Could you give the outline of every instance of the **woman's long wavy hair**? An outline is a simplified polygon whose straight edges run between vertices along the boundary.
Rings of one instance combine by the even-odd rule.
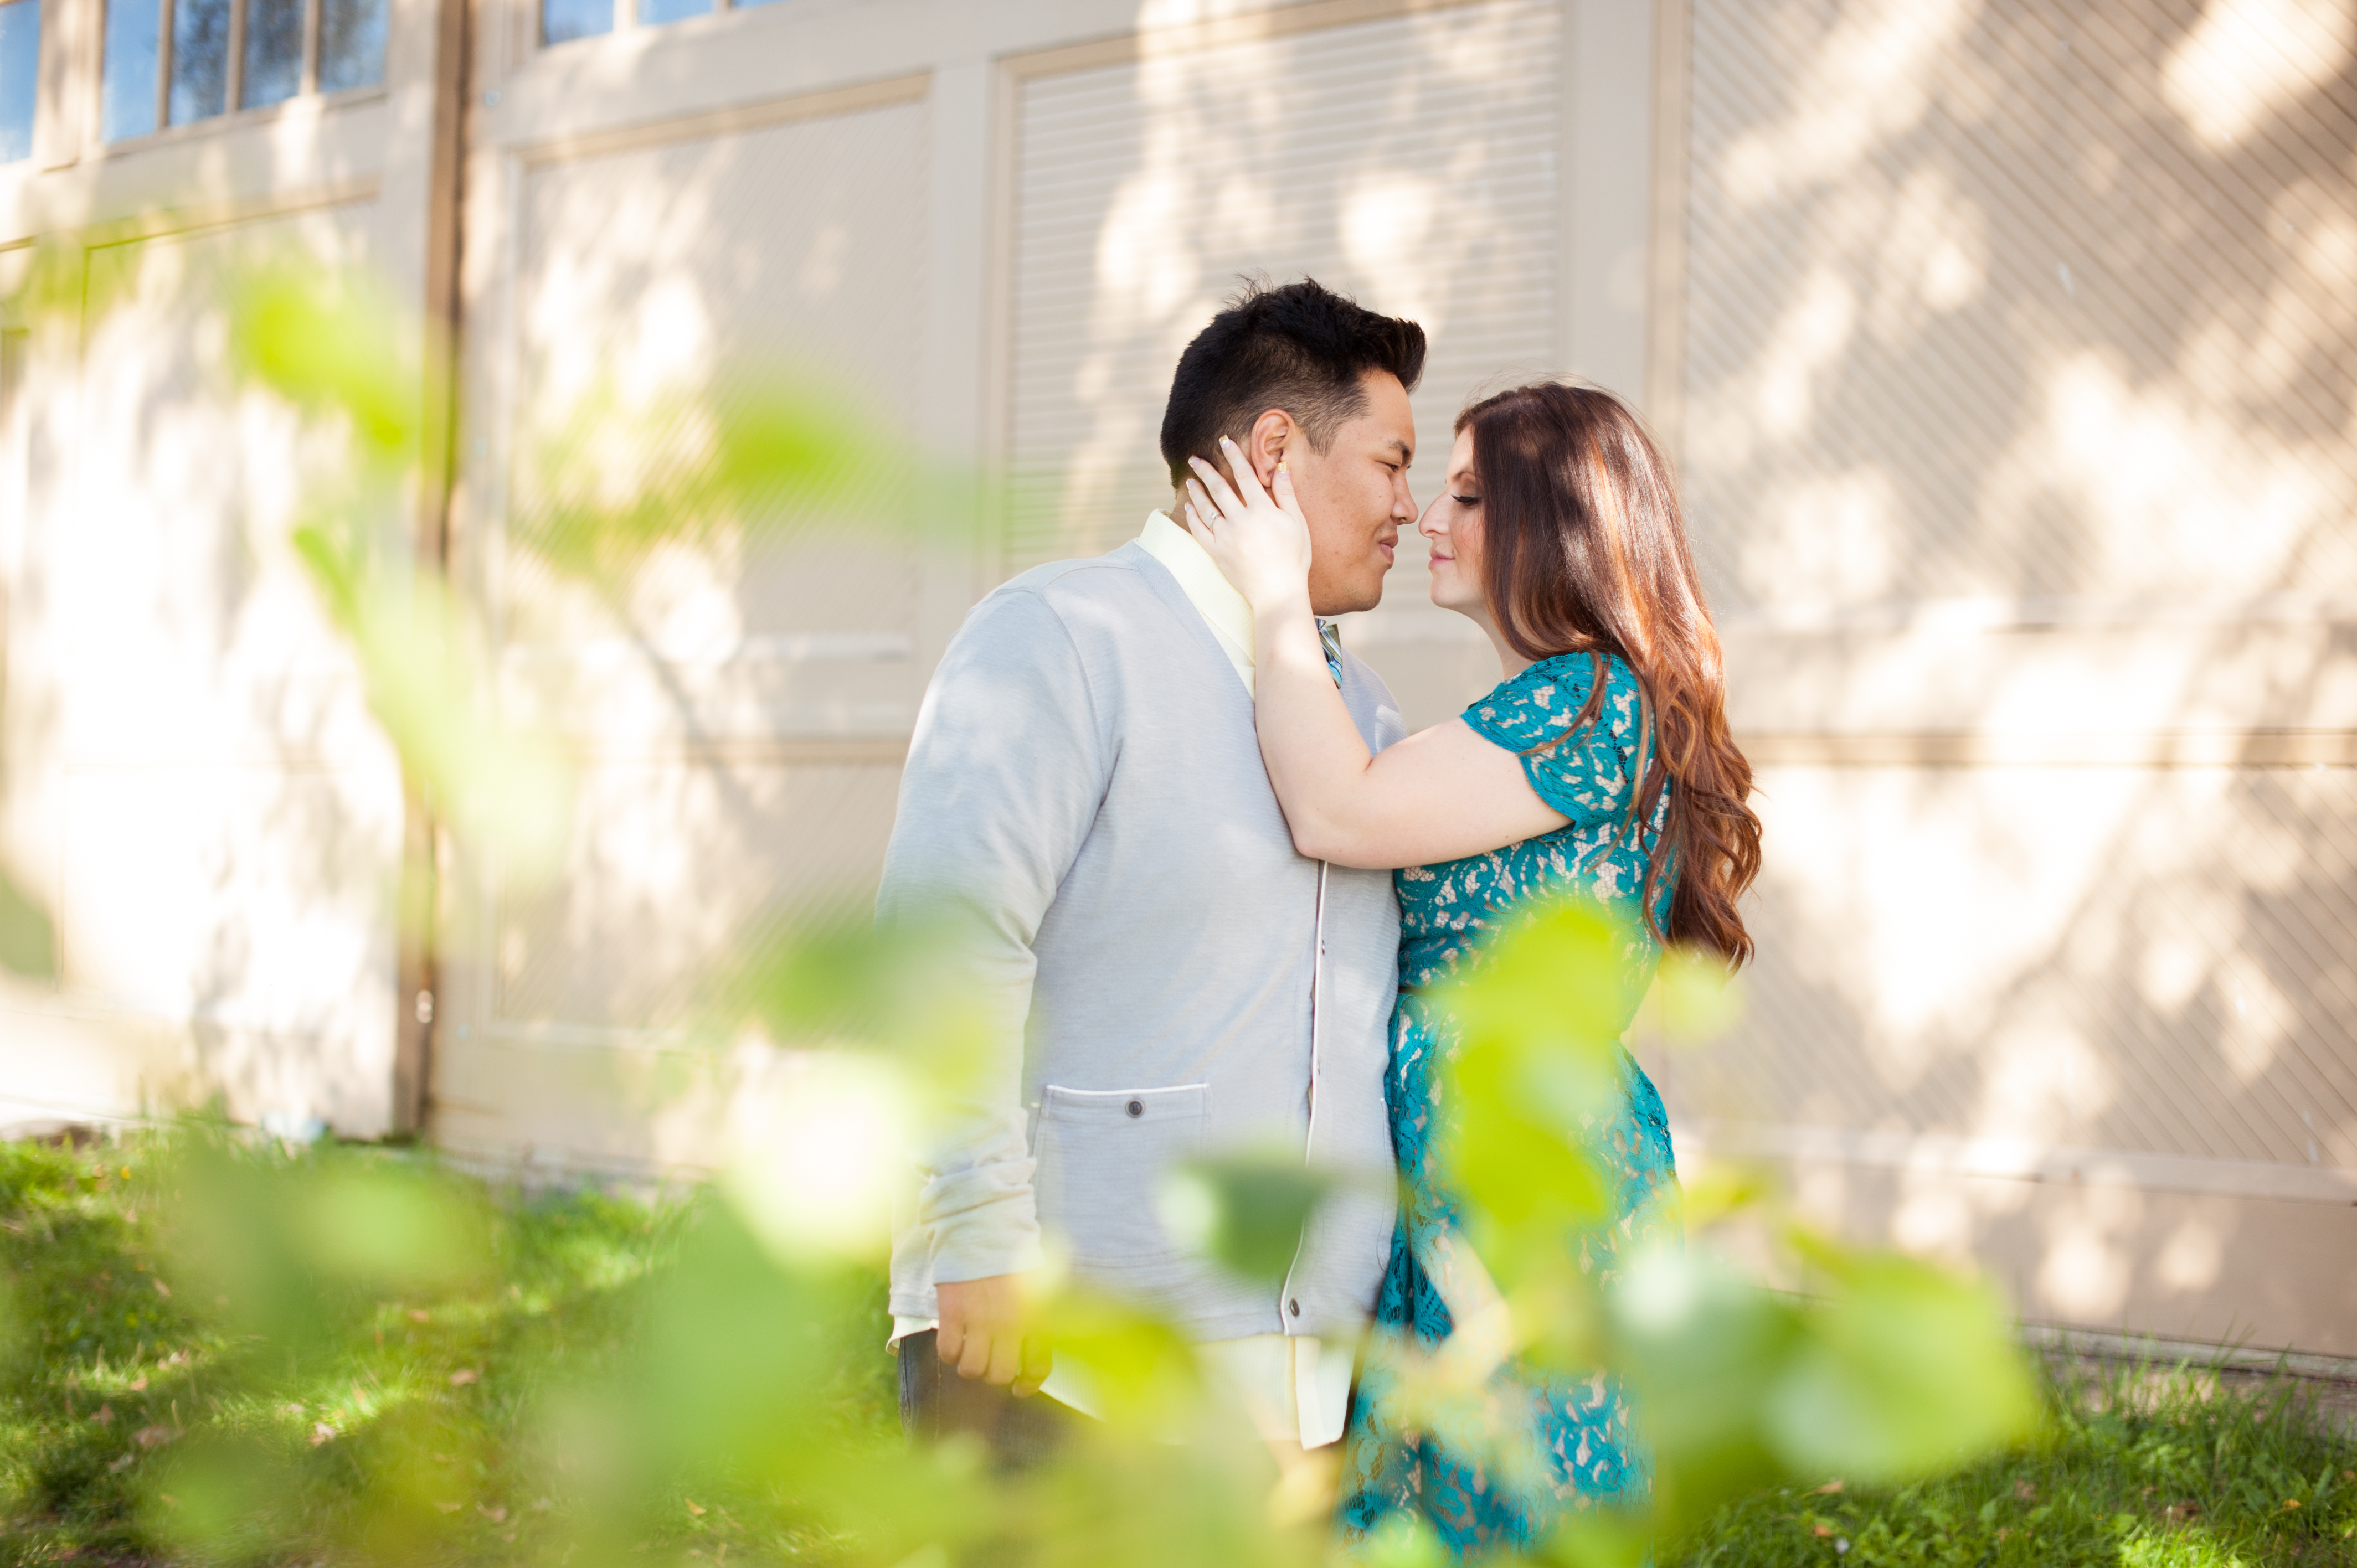
[[[1752,768],[1728,733],[1721,647],[1695,571],[1672,471],[1637,417],[1611,392],[1543,381],[1476,401],[1458,416],[1455,430],[1471,433],[1473,463],[1482,503],[1480,547],[1488,607],[1507,644],[1532,660],[1577,651],[1625,658],[1641,683],[1653,741],[1634,806],[1637,822],[1651,822],[1663,789],[1672,787],[1666,828],[1651,857],[1641,905],[1652,926],[1662,876],[1676,877],[1665,940],[1715,950],[1732,968],[1749,960],[1753,947],[1736,904],[1760,869],[1760,822],[1749,805]],[[1597,719],[1605,686],[1600,679],[1566,736]]]

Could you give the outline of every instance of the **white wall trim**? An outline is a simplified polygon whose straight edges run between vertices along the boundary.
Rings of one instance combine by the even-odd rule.
[[[2357,1383],[2357,1359],[2295,1352],[2240,1344],[2222,1344],[2083,1328],[2073,1326],[2025,1321],[2018,1329],[2024,1343],[2040,1349],[2132,1363],[2182,1364],[2193,1368],[2264,1374],[2279,1370],[2298,1377]]]
[[[1781,1159],[1805,1163],[1858,1165],[1926,1174],[2126,1187],[2247,1198],[2357,1206],[2357,1169],[2189,1157],[1996,1138],[1760,1123],[1708,1119],[1673,1124],[1674,1140],[1680,1148],[1724,1158]]]

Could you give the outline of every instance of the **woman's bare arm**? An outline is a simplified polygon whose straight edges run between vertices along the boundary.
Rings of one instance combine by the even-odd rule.
[[[1479,854],[1561,828],[1569,821],[1540,800],[1514,754],[1482,739],[1459,719],[1430,728],[1371,757],[1328,670],[1308,596],[1308,535],[1283,466],[1274,475],[1275,496],[1261,489],[1237,449],[1228,452],[1238,487],[1200,461],[1188,522],[1196,536],[1254,607],[1256,620],[1255,689],[1257,733],[1268,771],[1298,851],[1308,855],[1354,867],[1383,868],[1427,864]]]

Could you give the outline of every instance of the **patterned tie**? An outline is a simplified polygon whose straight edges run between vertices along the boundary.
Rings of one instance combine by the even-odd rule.
[[[1338,689],[1343,684],[1342,663],[1342,653],[1338,624],[1331,620],[1320,620],[1317,623],[1327,665]]]

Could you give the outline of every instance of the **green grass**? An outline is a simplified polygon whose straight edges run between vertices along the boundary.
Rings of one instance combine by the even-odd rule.
[[[623,1364],[639,1301],[634,1288],[673,1251],[685,1212],[583,1189],[532,1197],[506,1191],[490,1206],[495,1273],[475,1288],[426,1299],[376,1302],[344,1344],[274,1369],[266,1348],[231,1343],[157,1280],[170,1269],[159,1226],[165,1165],[156,1141],[135,1138],[77,1150],[0,1143],[0,1563],[171,1561],[172,1465],[216,1437],[274,1451],[303,1481],[296,1518],[273,1520],[278,1538],[315,1536],[323,1560],[350,1556],[367,1467],[405,1462],[459,1536],[459,1560],[490,1562],[533,1552],[533,1532],[556,1526],[533,1477],[545,1467],[531,1420],[540,1395],[597,1381]],[[726,1486],[695,1501],[682,1493],[671,1543],[683,1550],[730,1541],[772,1560],[812,1561],[813,1533]],[[847,1359],[836,1400],[817,1417],[856,1434],[897,1429],[893,1388],[878,1330],[872,1357]],[[881,1283],[870,1304],[882,1322]]]
[[[1769,1492],[1728,1510],[1677,1560],[1681,1568],[1780,1568],[1798,1564],[1949,1565],[2118,1565],[2122,1568],[2255,1568],[2261,1564],[2357,1564],[2357,1444],[2322,1417],[2310,1392],[2293,1380],[2266,1380],[2236,1388],[2197,1368],[2114,1368],[2094,1371],[2059,1368],[2052,1380],[2050,1432],[2043,1444],[1932,1482],[1890,1490],[1828,1488]]]
[[[274,1360],[271,1346],[235,1342],[157,1280],[170,1270],[158,1224],[167,1176],[154,1141],[135,1139],[78,1150],[0,1144],[0,1563],[173,1562],[174,1466],[212,1439],[235,1439],[276,1454],[302,1486],[273,1522],[278,1561],[336,1562],[387,1553],[367,1549],[364,1476],[397,1461],[450,1528],[415,1559],[467,1563],[565,1555],[533,1422],[546,1395],[625,1373],[641,1283],[672,1254],[685,1211],[591,1192],[493,1195],[490,1273],[432,1298],[364,1303],[344,1339],[321,1353]],[[1672,1560],[1680,1568],[1744,1565],[2104,1565],[2179,1568],[2357,1563],[2357,1443],[2331,1429],[2290,1381],[2225,1390],[2201,1370],[2150,1369],[2056,1375],[2050,1435],[2040,1447],[1905,1489],[1771,1491],[1728,1510]],[[819,1563],[837,1555],[825,1533],[750,1487],[719,1479],[680,1493],[671,1520],[639,1543],[673,1560]],[[843,1373],[824,1410],[795,1412],[856,1443],[890,1442],[896,1427],[888,1359],[862,1351],[883,1333],[881,1288],[870,1288],[843,1326]]]

